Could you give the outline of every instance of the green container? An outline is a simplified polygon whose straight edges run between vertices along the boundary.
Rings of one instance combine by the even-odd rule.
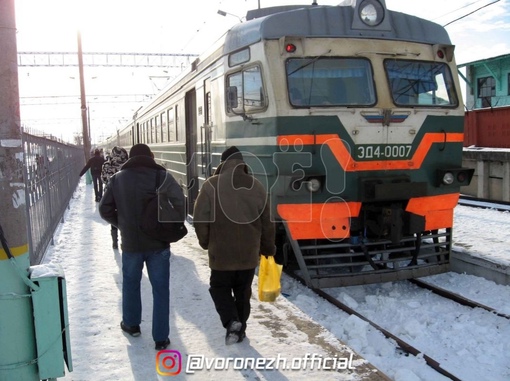
[[[39,286],[38,290],[32,292],[33,311],[39,375],[40,379],[48,379],[61,377],[65,376],[64,360],[67,364],[68,371],[72,372],[72,362],[70,340],[65,278],[62,270],[59,265],[49,264],[30,267],[31,280]]]

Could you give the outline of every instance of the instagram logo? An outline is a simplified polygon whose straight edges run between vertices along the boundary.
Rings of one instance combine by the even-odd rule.
[[[162,350],[157,353],[156,358],[156,369],[158,374],[164,376],[175,376],[181,372],[182,364],[182,360],[180,352],[175,350]]]

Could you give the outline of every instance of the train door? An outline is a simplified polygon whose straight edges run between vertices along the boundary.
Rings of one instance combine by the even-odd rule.
[[[196,93],[194,89],[186,93],[185,100],[185,116],[186,142],[187,184],[187,208],[188,214],[192,215],[194,203],[198,195],[199,185],[198,180],[196,156],[197,136],[196,100]]]
[[[212,127],[211,112],[211,101],[210,81],[211,80],[207,79],[204,84],[204,90],[203,94],[204,98],[204,104],[203,111],[204,113],[203,124],[201,127],[201,137],[200,141],[201,147],[201,163],[202,169],[201,173],[204,178],[211,176],[212,167],[211,146]]]

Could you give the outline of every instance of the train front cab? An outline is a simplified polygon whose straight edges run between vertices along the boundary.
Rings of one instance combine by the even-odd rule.
[[[270,68],[272,88],[277,99],[287,99],[289,112],[279,108],[276,125],[277,137],[274,161],[278,176],[270,191],[275,215],[280,222],[279,252],[288,268],[295,266],[296,273],[310,286],[320,288],[398,280],[441,273],[448,270],[452,240],[453,212],[458,200],[460,187],[470,183],[472,171],[461,167],[463,134],[463,112],[458,80],[454,75],[453,46],[444,41],[418,43],[400,41],[396,31],[394,40],[378,41],[374,39],[349,36],[342,41],[315,38],[312,43],[303,37],[282,37],[272,48],[277,49],[286,72],[278,78],[276,65]],[[356,98],[351,104],[346,90],[341,98],[337,91],[328,95],[324,90],[343,76]],[[353,15],[364,14],[359,8],[367,4],[382,4],[385,12],[384,1],[360,1]],[[374,27],[353,19],[353,28],[358,30]],[[385,31],[393,25],[384,18],[375,25]],[[364,71],[369,74],[357,87],[352,80]],[[314,80],[324,86],[314,88],[311,84]],[[295,88],[301,89],[301,97],[296,96]],[[277,93],[279,88],[285,89],[285,94]]]

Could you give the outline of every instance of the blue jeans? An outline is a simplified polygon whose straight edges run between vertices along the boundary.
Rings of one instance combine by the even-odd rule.
[[[169,335],[169,301],[170,293],[169,289],[170,283],[170,265],[169,261],[170,257],[170,249],[156,250],[142,252],[122,252],[122,270],[123,274],[122,297],[122,305],[123,321],[125,325],[132,326],[140,326],[142,313],[141,290],[141,280],[144,263],[146,263],[149,279],[152,286],[153,301],[152,334],[154,341],[163,341],[167,339]]]

